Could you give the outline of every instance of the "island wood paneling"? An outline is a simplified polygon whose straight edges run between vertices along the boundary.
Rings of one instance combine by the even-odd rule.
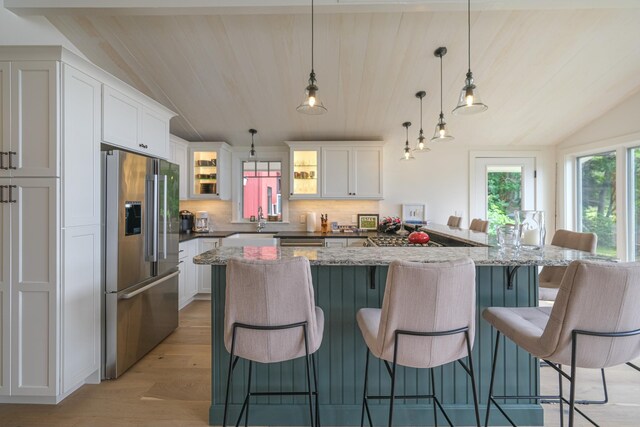
[[[322,422],[326,425],[359,425],[364,375],[366,348],[355,319],[357,311],[364,307],[381,307],[387,271],[387,267],[375,267],[375,281],[370,281],[371,266],[312,266],[316,302],[325,312],[325,328],[322,346],[317,354]],[[515,286],[509,291],[506,286],[506,267],[482,267],[477,267],[476,287],[477,291],[477,329],[473,352],[480,393],[481,413],[486,403],[495,333],[491,327],[481,319],[481,311],[487,306],[535,306],[537,301],[537,267],[521,267],[516,274]],[[225,284],[225,266],[212,266],[212,404],[210,412],[210,425],[217,425],[221,423],[229,355],[223,346],[223,331]],[[536,394],[539,389],[538,361],[508,341],[501,349],[494,394]],[[456,425],[473,425],[473,410],[470,383],[462,368],[455,363],[436,368],[436,391]],[[251,412],[252,422],[274,425],[304,425],[309,422],[305,397],[261,397],[252,400]],[[305,390],[304,358],[293,361],[270,365],[257,364],[253,380],[254,390],[269,391]],[[406,400],[398,402],[394,418],[395,425],[423,425],[432,423],[431,403],[427,401]],[[429,393],[428,370],[401,368],[397,381],[397,394]],[[505,406],[518,423],[524,425],[541,425],[543,420],[542,407],[533,401],[524,399],[517,402],[511,401]],[[246,362],[239,362],[232,386],[230,419],[235,421],[245,395],[248,369]],[[383,364],[372,357],[369,381],[371,393],[389,394],[390,379]],[[371,401],[371,409],[375,420],[385,420],[388,412],[388,402]],[[494,425],[506,422],[496,411],[491,418]]]

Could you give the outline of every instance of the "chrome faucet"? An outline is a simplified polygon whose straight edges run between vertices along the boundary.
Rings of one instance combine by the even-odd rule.
[[[259,205],[257,219],[258,219],[257,226],[257,232],[262,232],[266,225],[266,221],[264,217],[262,207],[260,206]]]

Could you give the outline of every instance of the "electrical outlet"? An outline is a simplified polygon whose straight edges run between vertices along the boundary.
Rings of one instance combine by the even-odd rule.
[[[353,224],[357,223],[357,215],[352,215],[351,218],[351,223]]]
[[[301,214],[299,219],[300,223],[306,223],[306,216],[305,214]]]

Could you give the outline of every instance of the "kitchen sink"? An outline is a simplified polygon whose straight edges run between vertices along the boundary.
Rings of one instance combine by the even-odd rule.
[[[278,240],[273,233],[236,233],[221,239],[221,246],[226,247],[257,246],[278,246]]]

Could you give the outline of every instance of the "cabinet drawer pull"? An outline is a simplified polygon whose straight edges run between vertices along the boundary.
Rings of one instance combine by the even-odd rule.
[[[15,185],[11,185],[7,186],[9,190],[9,198],[8,203],[16,203],[16,201],[17,200],[13,199],[13,194],[12,189],[17,188],[17,186]]]
[[[7,203],[7,202],[4,198],[4,189],[8,186],[2,185],[0,185],[0,203]]]
[[[140,143],[139,146],[140,147],[146,149],[148,148],[148,145]]]
[[[0,152],[0,169],[3,170],[8,170],[9,168],[4,166],[4,156],[6,156],[9,154],[6,152]]]
[[[12,151],[11,151],[8,152],[9,158],[9,165],[8,169],[10,169],[15,170],[16,168],[17,167],[13,166],[13,156],[18,154],[17,153]]]

